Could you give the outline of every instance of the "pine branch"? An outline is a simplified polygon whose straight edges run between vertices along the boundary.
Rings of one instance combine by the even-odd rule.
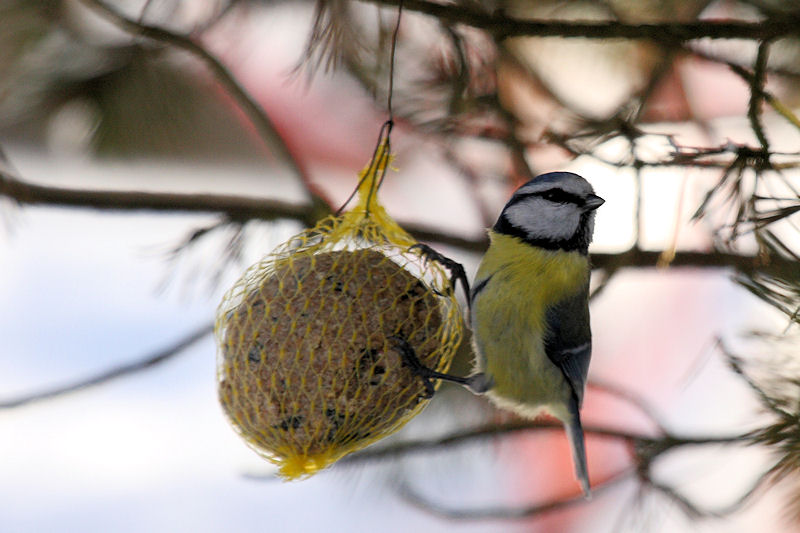
[[[24,182],[0,169],[0,194],[21,204],[114,211],[149,211],[167,213],[217,213],[233,221],[290,219],[297,220],[310,227],[316,223],[322,213],[314,204],[297,204],[269,199],[230,195],[166,193],[161,192],[117,191],[54,187]],[[685,267],[722,269],[729,268],[741,273],[769,272],[787,279],[797,279],[800,275],[795,262],[778,256],[771,257],[766,265],[763,257],[742,255],[713,250],[709,251],[677,251],[669,266],[673,268]],[[432,242],[457,248],[465,252],[483,253],[488,245],[485,235],[473,238],[447,233],[438,228],[408,222],[402,224],[417,240]],[[617,269],[625,267],[658,267],[663,251],[632,250],[619,253],[596,253],[592,255],[592,266],[601,269]]]
[[[648,24],[629,24],[615,21],[599,22],[580,22],[549,20],[525,20],[509,16],[500,10],[489,12],[463,5],[437,3],[427,0],[360,0],[381,5],[396,6],[402,1],[404,9],[425,14],[452,24],[462,24],[487,31],[500,40],[507,38],[525,36],[600,39],[650,40],[660,44],[675,45],[688,41],[705,38],[714,39],[749,39],[761,41],[800,34],[800,16],[786,15],[779,20],[772,19],[756,22],[725,20],[701,20],[681,23],[671,22]]]
[[[763,93],[766,75],[765,71],[769,55],[770,41],[764,41],[759,44],[757,55],[750,84],[750,97],[747,115],[751,125],[751,128],[755,134],[763,151],[769,156],[770,146],[764,131],[763,122],[761,118],[761,103],[763,99]]]

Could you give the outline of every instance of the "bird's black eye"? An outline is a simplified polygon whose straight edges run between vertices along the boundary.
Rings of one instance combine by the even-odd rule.
[[[571,199],[568,194],[563,191],[559,189],[551,189],[540,193],[540,196],[549,201],[557,203],[565,203],[570,201]]]

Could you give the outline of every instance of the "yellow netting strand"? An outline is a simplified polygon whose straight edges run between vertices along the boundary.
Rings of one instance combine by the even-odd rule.
[[[390,160],[386,140],[378,148],[371,164],[361,173],[356,206],[344,215],[330,217],[292,238],[250,268],[224,297],[217,312],[218,371],[219,399],[230,422],[249,445],[268,460],[278,465],[280,474],[289,479],[309,476],[340,458],[396,431],[428,403],[424,381],[405,364],[404,347],[410,347],[425,366],[445,373],[461,339],[462,327],[460,312],[446,271],[437,263],[425,260],[418,249],[409,249],[417,242],[388,215],[377,199],[377,188]]]

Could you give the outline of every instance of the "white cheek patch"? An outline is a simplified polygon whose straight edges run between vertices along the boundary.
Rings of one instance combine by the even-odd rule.
[[[566,240],[572,237],[579,228],[581,212],[576,206],[569,204],[558,204],[539,198],[534,197],[519,202],[505,209],[505,217],[513,226],[522,230],[532,239]]]

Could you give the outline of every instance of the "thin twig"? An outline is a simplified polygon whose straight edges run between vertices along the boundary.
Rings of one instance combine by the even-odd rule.
[[[276,153],[278,157],[286,163],[302,182],[313,203],[331,206],[327,200],[313,183],[307,170],[300,159],[288,145],[264,109],[244,88],[222,62],[204,47],[187,36],[175,33],[163,27],[140,23],[126,16],[101,0],[78,0],[83,4],[121,29],[133,35],[137,35],[172,47],[187,52],[200,61],[209,69],[213,77],[232,98],[251,122],[267,146]]]
[[[779,417],[784,418],[791,418],[791,413],[789,413],[764,391],[743,368],[744,362],[742,358],[732,353],[726,346],[722,339],[718,337],[716,345],[725,357],[729,367],[735,374],[742,378],[746,385],[758,396],[761,403]]]
[[[286,218],[299,220],[310,226],[316,222],[312,205],[302,205],[270,199],[244,196],[197,193],[148,192],[133,190],[111,190],[57,187],[26,182],[0,169],[0,195],[13,200],[23,205],[93,209],[105,211],[146,211],[176,213],[196,212],[201,213],[220,213],[233,220],[242,221],[253,219],[270,220]]]
[[[755,82],[754,74],[747,71],[744,67],[730,62],[726,62],[727,66],[735,73],[741,77],[749,86],[750,90],[758,94],[770,107],[798,129],[800,129],[800,119],[789,107],[784,104],[775,96],[771,93],[765,90],[763,86],[758,86]]]
[[[412,489],[405,481],[399,488],[401,496],[412,504],[426,511],[449,519],[474,521],[479,520],[518,520],[538,516],[573,506],[587,503],[586,498],[581,494],[564,497],[557,497],[550,500],[518,507],[460,508],[448,507],[434,502]],[[632,477],[633,469],[624,469],[592,487],[593,494],[601,493],[631,477]]]
[[[662,434],[670,434],[660,415],[652,405],[643,397],[632,391],[607,381],[591,378],[588,383],[588,387],[599,390],[623,400],[634,406],[650,420]]]
[[[692,519],[711,518],[723,518],[741,510],[764,486],[771,476],[771,471],[759,475],[750,487],[728,504],[713,508],[701,506],[680,492],[674,487],[650,478],[644,480],[644,488],[649,488],[656,491],[666,497],[680,509],[688,517]]]
[[[519,421],[502,424],[494,424],[455,432],[445,436],[431,439],[408,440],[378,447],[372,447],[344,458],[339,463],[346,464],[365,463],[392,459],[465,445],[518,433],[549,431],[564,431],[560,422],[540,421]],[[584,432],[597,438],[620,440],[633,445],[639,443],[646,444],[651,451],[651,459],[675,448],[686,446],[698,446],[714,444],[739,444],[749,435],[707,436],[679,436],[667,434],[657,437],[653,437],[642,434],[604,426],[584,425]]]
[[[50,400],[122,377],[152,368],[178,355],[195,343],[213,331],[213,325],[205,325],[181,339],[174,344],[138,360],[105,370],[93,376],[81,379],[72,383],[6,400],[0,400],[0,410],[19,407],[46,400]]]
[[[747,114],[751,127],[757,138],[762,149],[769,158],[769,143],[766,137],[761,119],[761,103],[763,99],[762,95],[765,82],[765,70],[767,65],[770,45],[770,41],[763,41],[759,45],[752,78],[750,85],[750,97]]]

